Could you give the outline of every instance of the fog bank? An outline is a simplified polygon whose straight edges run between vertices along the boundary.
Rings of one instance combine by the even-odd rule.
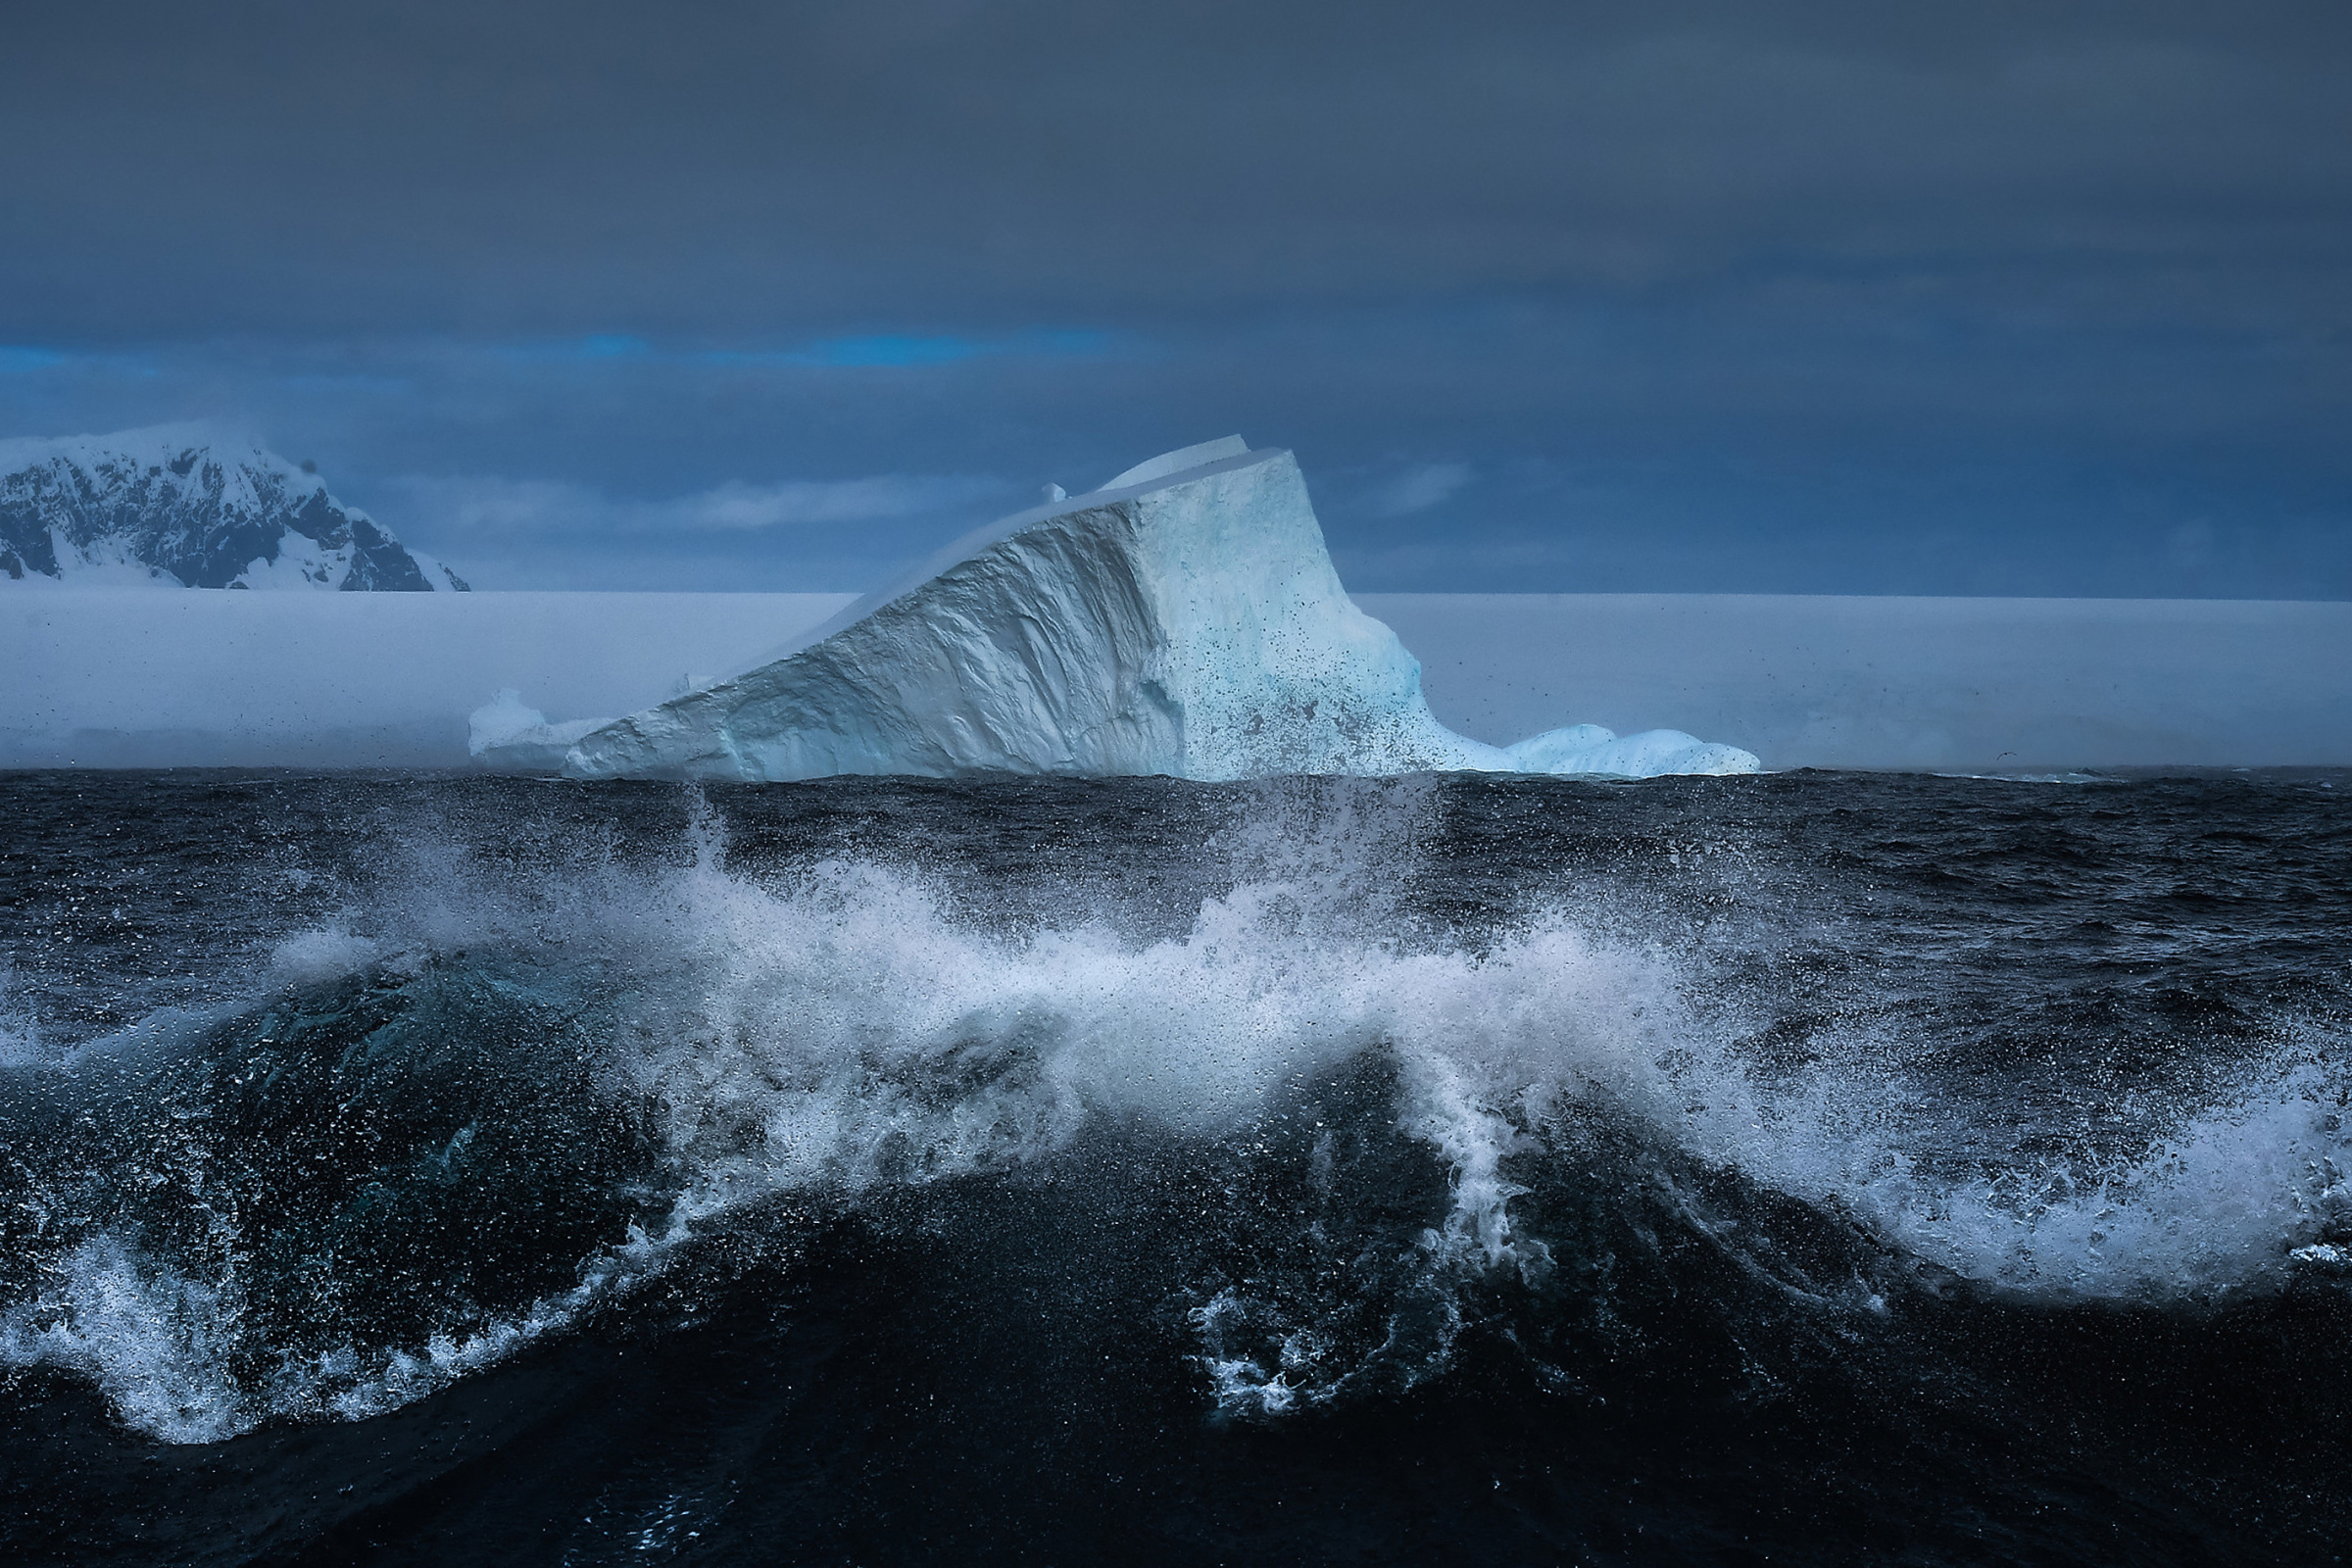
[[[1394,627],[1422,663],[1430,707],[1444,724],[1495,745],[1569,723],[1687,730],[1757,752],[1767,766],[1939,769],[2352,764],[2352,604],[2234,601],[1874,598],[1672,595],[1356,595],[1359,605]],[[753,667],[852,602],[849,595],[509,593],[459,595],[321,595],[57,590],[0,596],[0,766],[466,766],[466,714],[508,686],[554,720],[626,713],[664,700],[685,684]]]

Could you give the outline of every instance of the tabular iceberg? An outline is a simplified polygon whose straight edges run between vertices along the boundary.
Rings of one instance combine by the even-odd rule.
[[[546,771],[563,742],[562,770],[572,777],[657,776],[769,781],[846,774],[951,775],[983,771],[1075,775],[1159,774],[1210,781],[1292,773],[1387,774],[1416,770],[1754,772],[1754,756],[1665,731],[1621,742],[1588,725],[1500,749],[1455,734],[1434,719],[1421,693],[1419,664],[1388,627],[1356,608],[1340,585],[1294,456],[1226,438],[1155,458],[1081,497],[1058,497],[964,538],[906,582],[861,601],[771,663],[573,736],[513,702],[477,726],[475,754],[489,765]]]

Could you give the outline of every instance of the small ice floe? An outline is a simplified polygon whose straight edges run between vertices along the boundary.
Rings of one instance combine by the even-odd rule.
[[[478,763],[510,771],[548,772],[561,770],[571,746],[584,735],[609,721],[595,717],[550,724],[544,713],[525,705],[514,688],[496,691],[490,703],[469,714],[469,754]]]

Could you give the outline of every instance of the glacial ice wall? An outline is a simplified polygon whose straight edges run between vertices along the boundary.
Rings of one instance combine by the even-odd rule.
[[[1331,562],[1295,458],[1284,450],[1253,452],[1234,436],[1151,460],[1086,496],[1055,499],[964,538],[904,583],[862,601],[774,662],[577,736],[515,712],[478,733],[477,755],[489,765],[543,771],[564,739],[563,772],[575,777],[654,776],[769,781],[846,774],[952,775],[979,771],[1079,775],[1162,774],[1209,781],[1294,773],[1387,774],[1422,770],[1636,771],[1664,756],[1693,762],[1692,771],[1755,771],[1753,756],[1675,736],[1680,745],[1654,746],[1656,735],[1595,749],[1581,729],[1570,746],[1524,742],[1525,759],[1453,733],[1434,719],[1421,693],[1420,666],[1394,633],[1348,599]]]

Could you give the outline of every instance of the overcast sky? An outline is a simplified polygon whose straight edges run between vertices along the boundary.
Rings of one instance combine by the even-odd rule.
[[[254,432],[484,587],[854,588],[1057,480],[1075,492],[1156,451],[1230,432],[1298,451],[1346,580],[1358,590],[1692,590],[2352,598],[2352,5],[2314,3],[1387,4],[402,4],[10,6],[0,57],[0,436],[76,433],[196,417]]]

